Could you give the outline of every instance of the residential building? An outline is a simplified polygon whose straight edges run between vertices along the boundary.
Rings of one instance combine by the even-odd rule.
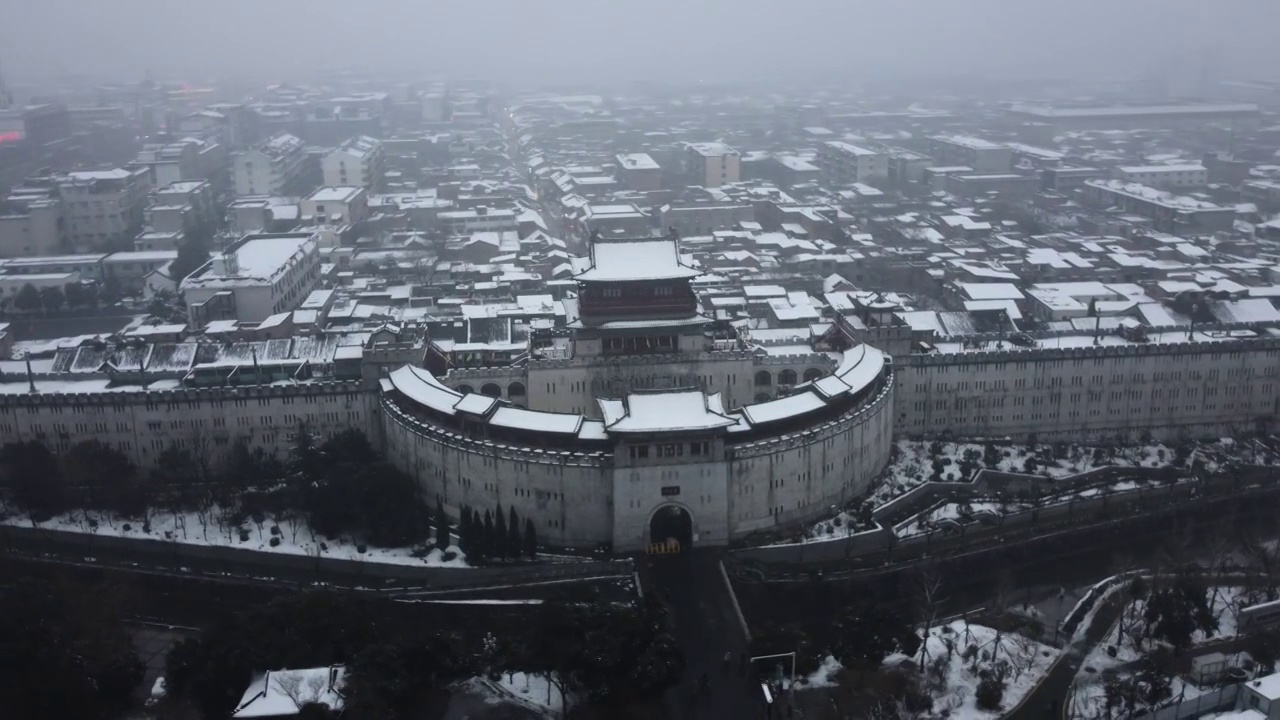
[[[23,132],[22,136],[29,144],[40,145],[68,138],[72,135],[71,118],[66,106],[60,103],[44,103],[25,107],[21,113]]]
[[[1093,179],[1105,179],[1107,174],[1104,170],[1091,167],[1069,166],[1061,166],[1042,170],[1042,188],[1062,192],[1068,192],[1082,186],[1085,181]]]
[[[176,251],[186,242],[187,236],[184,231],[162,231],[148,230],[139,234],[133,243],[133,250],[141,252],[164,251]]]
[[[1013,150],[1006,145],[967,135],[941,134],[929,137],[930,153],[940,164],[954,166],[967,166],[979,173],[1006,173],[1013,168]]]
[[[43,290],[47,288],[55,288],[62,291],[67,285],[81,282],[82,278],[78,272],[49,272],[44,273],[14,274],[16,275],[0,274],[0,297],[10,302],[25,287],[29,285],[38,290]]]
[[[184,181],[167,185],[153,190],[150,196],[150,204],[143,213],[146,225],[151,231],[171,233],[178,232],[188,233],[212,231],[218,222],[219,210],[211,184],[204,181]]]
[[[990,194],[996,194],[1003,200],[1015,202],[1028,202],[1040,188],[1041,180],[1037,175],[1005,172],[1003,173],[960,173],[949,175],[946,181],[947,190],[960,197],[976,198]]]
[[[74,171],[57,177],[58,188],[64,204],[68,225],[68,239],[72,246],[82,250],[130,243],[142,228],[148,193],[150,189],[148,170],[142,168],[95,171]]]
[[[367,194],[365,188],[358,186],[345,186],[341,187],[321,187],[300,201],[299,209],[300,219],[303,224],[323,224],[336,226],[355,225],[364,221],[368,213]]]
[[[889,174],[889,158],[888,154],[840,141],[827,141],[818,145],[815,162],[828,182],[843,185],[869,182],[876,179],[887,178]]]
[[[653,219],[633,203],[613,203],[611,204],[588,204],[581,209],[581,214],[574,228],[580,236],[585,237],[595,233],[603,237],[641,237],[650,234],[653,226]]]
[[[659,227],[668,230],[674,230],[682,236],[706,235],[717,231],[735,229],[741,222],[753,222],[755,218],[754,206],[748,204],[699,204],[678,205],[670,204],[662,206],[659,210]]]
[[[233,158],[233,185],[235,194],[240,197],[261,194],[273,196],[286,195],[295,189],[296,181],[302,173],[306,154],[305,145],[299,138],[288,134],[281,134],[274,137],[255,148],[235,154]]]
[[[1125,212],[1133,213],[1152,220],[1154,229],[1163,232],[1188,235],[1207,234],[1232,229],[1235,219],[1235,208],[1223,207],[1208,201],[1175,194],[1135,183],[1127,183],[1117,180],[1088,180],[1078,190],[1082,198],[1099,209],[1118,208]]]
[[[888,168],[888,180],[898,186],[922,182],[925,169],[936,164],[933,159],[928,156],[908,149],[896,147],[889,147],[886,151],[889,157]]]
[[[122,289],[135,292],[143,289],[147,276],[153,272],[167,265],[177,258],[177,249],[165,249],[163,250],[143,250],[111,253],[101,260],[101,271],[103,280],[114,282]]]
[[[656,161],[647,153],[617,154],[616,161],[617,165],[616,174],[622,186],[627,189],[643,192],[652,192],[662,189],[662,169]]]
[[[724,143],[714,142],[688,144],[686,151],[686,169],[691,183],[708,188],[714,188],[729,183],[740,182],[740,157],[738,152]]]
[[[134,168],[148,169],[150,185],[157,187],[185,181],[208,180],[215,178],[225,171],[227,163],[227,154],[224,146],[189,138],[177,142],[147,145],[127,167]]]
[[[25,257],[49,255],[69,249],[68,224],[64,216],[64,204],[56,191],[48,188],[20,188],[13,191],[5,201],[0,201],[0,257]]]
[[[819,167],[808,159],[795,155],[784,154],[772,158],[774,165],[772,174],[780,185],[787,187],[793,187],[800,184],[816,182],[820,179],[821,171]]]
[[[1207,168],[1199,164],[1171,164],[1169,165],[1120,166],[1113,169],[1113,178],[1128,183],[1135,183],[1166,190],[1179,188],[1200,187],[1207,185],[1209,181]]]
[[[213,258],[201,268],[182,280],[180,288],[189,310],[189,322],[196,327],[213,320],[233,319],[245,322],[259,322],[274,314],[292,310],[318,285],[320,264],[319,242],[315,232],[249,235]]]
[[[382,179],[382,175],[385,169],[385,152],[381,141],[366,135],[349,139],[324,157],[321,162],[323,181],[326,186],[353,186],[375,191]]]
[[[519,212],[513,208],[494,208],[481,206],[468,210],[453,210],[438,212],[435,217],[441,229],[450,234],[467,235],[477,231],[514,231],[518,229],[518,220]]]

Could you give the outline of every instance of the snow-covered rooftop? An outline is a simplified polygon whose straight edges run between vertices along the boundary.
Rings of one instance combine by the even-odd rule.
[[[650,169],[655,170],[660,169],[658,163],[647,153],[618,154],[617,160],[620,167],[627,169]]]
[[[697,153],[706,157],[714,157],[726,155],[735,155],[738,153],[725,143],[717,142],[704,142],[702,143],[690,143],[688,147]]]
[[[1159,173],[1183,173],[1206,172],[1206,168],[1200,164],[1168,164],[1165,165],[1118,166],[1117,169],[1127,173],[1138,173],[1142,174]]]
[[[1060,107],[1017,105],[1010,109],[1016,112],[1047,118],[1125,117],[1130,116],[1202,114],[1233,113],[1256,113],[1259,109],[1256,104],[1206,104],[1093,107]]]
[[[734,425],[736,421],[725,415],[719,394],[707,395],[698,389],[664,392],[631,393],[624,400],[598,399],[607,430],[611,432],[634,433],[674,432],[718,429]]]
[[[205,273],[189,276],[182,285],[201,287],[243,284],[247,282],[268,283],[291,264],[316,247],[315,235],[308,233],[290,233],[278,235],[249,236],[240,245],[229,252],[233,255],[233,263],[226,263],[225,258],[215,258]]]
[[[314,202],[348,202],[355,198],[361,191],[361,188],[348,186],[324,186],[315,190],[307,199]]]
[[[584,281],[634,281],[691,278],[699,276],[702,272],[682,262],[676,240],[672,238],[657,238],[655,239],[615,241],[596,241],[591,244],[590,267],[577,275],[576,279]]]

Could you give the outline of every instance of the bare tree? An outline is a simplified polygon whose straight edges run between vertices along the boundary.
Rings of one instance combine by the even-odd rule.
[[[306,676],[297,672],[282,672],[270,676],[269,680],[300,710],[303,706],[314,703],[319,702],[326,682],[325,678],[318,674],[313,674]]]
[[[930,564],[921,567],[915,578],[915,589],[917,593],[917,607],[918,617],[922,626],[921,635],[922,639],[919,669],[920,673],[924,674],[929,655],[928,642],[930,631],[936,622],[939,608],[943,600],[941,594],[942,578],[936,565]]]

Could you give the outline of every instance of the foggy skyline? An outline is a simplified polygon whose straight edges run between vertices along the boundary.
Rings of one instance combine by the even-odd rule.
[[[0,63],[11,82],[37,81],[71,74],[123,80],[194,78],[231,74],[263,79],[289,79],[319,68],[341,67],[415,77],[485,77],[526,82],[626,80],[691,81],[869,78],[930,73],[1125,79],[1167,67],[1183,74],[1199,73],[1205,64],[1231,77],[1266,78],[1280,62],[1280,48],[1269,35],[1280,19],[1280,4],[1267,0],[1151,0],[1048,2],[1036,0],[931,0],[891,4],[858,0],[703,0],[476,2],[465,5],[378,0],[359,2],[329,0],[203,3],[123,0],[107,3],[61,0],[32,3],[5,0],[0,36]]]

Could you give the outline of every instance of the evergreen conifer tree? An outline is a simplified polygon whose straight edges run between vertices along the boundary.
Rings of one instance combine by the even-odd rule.
[[[524,553],[531,559],[536,558],[537,544],[536,530],[533,522],[531,518],[526,518],[525,522],[524,539]]]
[[[508,541],[507,518],[502,509],[500,503],[496,507],[493,540],[493,555],[496,557],[506,558],[510,557]]]
[[[447,550],[450,544],[450,529],[447,516],[444,509],[442,502],[438,499],[435,518],[436,532],[436,547],[442,551]]]
[[[509,509],[509,517],[507,525],[508,533],[505,540],[507,548],[507,554],[511,559],[516,559],[520,558],[522,554],[521,527],[518,515],[513,505]]]
[[[481,550],[481,559],[489,559],[496,556],[494,545],[495,532],[493,519],[491,511],[486,510],[483,517],[483,521],[480,546]]]

